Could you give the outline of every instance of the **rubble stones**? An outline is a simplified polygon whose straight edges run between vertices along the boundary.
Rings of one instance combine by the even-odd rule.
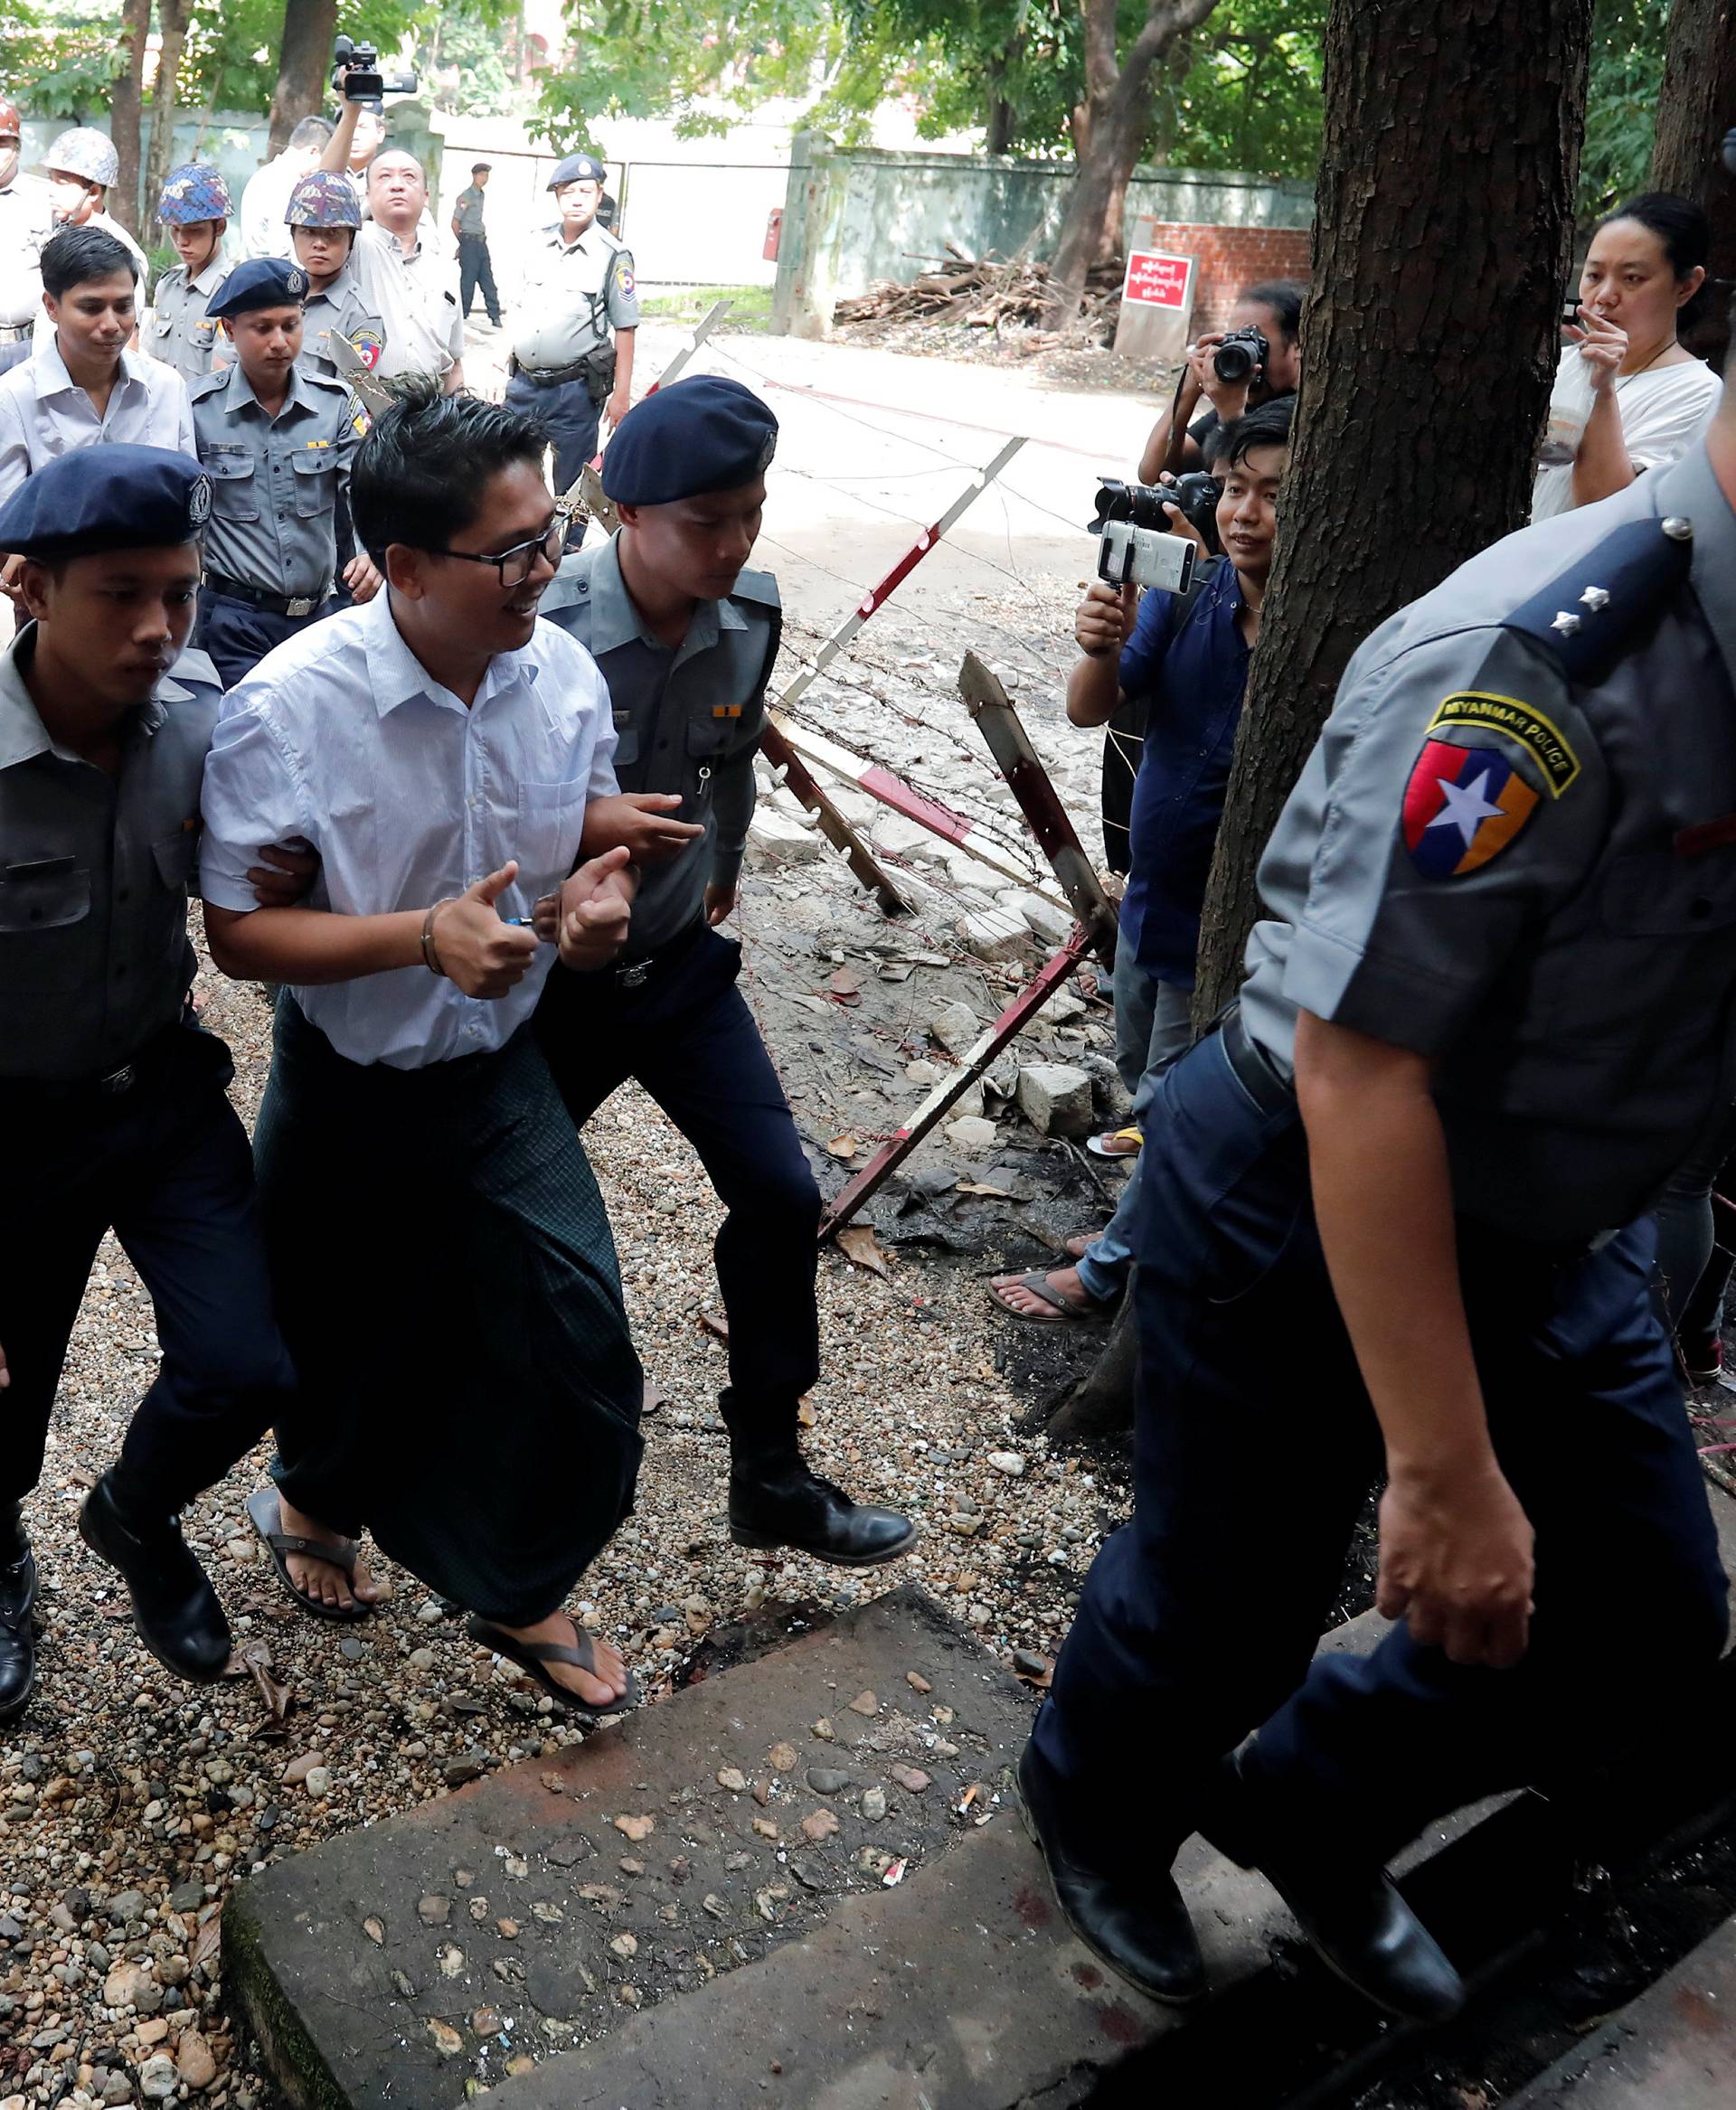
[[[974,1154],[982,1153],[993,1148],[998,1138],[998,1130],[995,1124],[981,1116],[965,1116],[951,1122],[945,1130],[948,1141],[959,1151]]]
[[[956,1057],[963,1056],[982,1033],[983,1027],[975,1012],[963,1003],[956,1000],[941,1003],[929,1016],[928,1029],[930,1035],[947,1052]]]
[[[793,865],[819,862],[826,855],[826,844],[811,824],[807,824],[763,801],[758,804],[750,824],[750,838],[779,862]]]
[[[1020,1069],[1017,1097],[1018,1107],[1040,1134],[1046,1135],[1081,1136],[1090,1133],[1093,1120],[1091,1081],[1088,1072],[1070,1065],[1043,1063],[1025,1065]]]

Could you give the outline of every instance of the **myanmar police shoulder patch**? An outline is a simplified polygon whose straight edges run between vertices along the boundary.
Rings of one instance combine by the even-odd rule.
[[[1528,757],[1552,799],[1559,799],[1580,774],[1580,763],[1568,741],[1550,721],[1516,698],[1469,690],[1450,694],[1438,707],[1405,788],[1401,824],[1404,843],[1418,871],[1428,880],[1462,876],[1487,863],[1520,834],[1540,805],[1542,794],[1521,770],[1516,748]],[[1464,738],[1468,732],[1485,736],[1473,743]]]
[[[1532,754],[1543,773],[1552,797],[1560,797],[1580,773],[1580,764],[1567,740],[1549,720],[1519,700],[1495,692],[1457,692],[1443,699],[1427,730],[1432,733],[1439,726],[1452,725],[1496,731],[1523,746]]]

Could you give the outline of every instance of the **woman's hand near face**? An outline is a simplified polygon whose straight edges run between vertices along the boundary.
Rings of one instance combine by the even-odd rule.
[[[1567,325],[1565,334],[1578,348],[1593,395],[1601,396],[1611,389],[1629,350],[1629,334],[1618,325],[1580,306],[1579,325]]]

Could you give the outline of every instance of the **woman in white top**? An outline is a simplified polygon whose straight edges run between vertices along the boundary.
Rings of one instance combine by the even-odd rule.
[[[1604,498],[1629,485],[1639,474],[1678,457],[1709,417],[1722,390],[1718,375],[1679,344],[1677,332],[1693,322],[1703,297],[1710,230],[1703,209],[1684,197],[1657,192],[1633,199],[1601,221],[1595,231],[1580,280],[1580,326],[1570,325],[1553,391],[1533,493],[1533,519],[1542,519]]]

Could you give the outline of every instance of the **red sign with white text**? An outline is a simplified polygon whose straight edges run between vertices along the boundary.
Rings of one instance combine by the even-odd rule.
[[[1123,297],[1124,300],[1165,309],[1181,310],[1185,306],[1193,259],[1157,252],[1135,250],[1128,255]]]

